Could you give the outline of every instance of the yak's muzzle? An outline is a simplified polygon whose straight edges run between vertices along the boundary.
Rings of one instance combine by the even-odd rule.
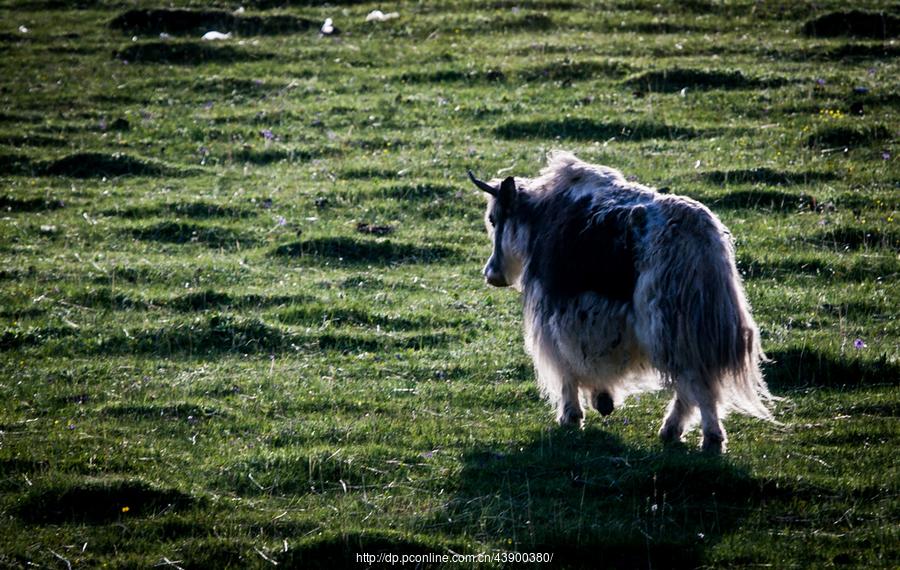
[[[509,284],[501,271],[493,270],[489,264],[484,268],[483,273],[487,283],[496,287],[507,287]]]

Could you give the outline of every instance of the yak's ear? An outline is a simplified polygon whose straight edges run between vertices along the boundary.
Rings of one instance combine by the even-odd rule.
[[[502,181],[499,191],[499,198],[501,205],[508,206],[515,204],[517,193],[514,177],[508,177]]]

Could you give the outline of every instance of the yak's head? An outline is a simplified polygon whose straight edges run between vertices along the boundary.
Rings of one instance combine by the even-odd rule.
[[[512,177],[508,177],[496,187],[478,179],[469,170],[468,175],[474,184],[489,195],[485,218],[485,225],[493,243],[493,251],[483,270],[486,281],[496,287],[518,286],[523,269],[523,257],[521,249],[519,226],[517,222],[517,212],[519,208],[520,194]]]

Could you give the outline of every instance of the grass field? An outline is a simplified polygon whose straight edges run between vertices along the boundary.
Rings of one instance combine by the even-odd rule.
[[[4,0],[0,10],[0,567],[89,568],[365,567],[356,554],[554,553],[552,567],[899,567],[900,563],[900,210],[900,4],[855,1],[860,12],[828,17],[847,3],[703,0],[365,2],[265,0],[209,2]],[[521,337],[521,306],[515,292],[486,287],[479,272],[491,248],[483,229],[483,199],[463,175],[535,174],[550,148],[570,149],[589,161],[615,166],[645,183],[705,201],[730,227],[768,356],[767,379],[781,401],[776,425],[729,417],[730,452],[720,459],[700,455],[696,432],[683,450],[664,450],[655,435],[667,399],[664,393],[634,398],[608,418],[589,413],[583,433],[558,429],[539,395]],[[364,21],[375,7],[400,16],[385,22]],[[199,40],[210,28],[235,35],[219,43]],[[317,31],[329,16],[341,35],[322,38]],[[126,12],[135,8],[171,8],[176,3],[193,12]],[[528,567],[496,559],[486,566]],[[866,13],[887,12],[868,26]]]

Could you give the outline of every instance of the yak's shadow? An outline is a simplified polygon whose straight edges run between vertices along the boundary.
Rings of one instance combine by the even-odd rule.
[[[526,446],[478,449],[466,454],[456,494],[435,524],[447,525],[452,533],[458,532],[510,551],[552,553],[554,566],[599,568],[696,567],[703,564],[704,552],[766,496],[784,492],[757,480],[725,458],[710,456],[681,446],[664,449],[653,446],[638,448],[627,445],[619,438],[592,426],[584,432],[557,429],[541,432]]]

